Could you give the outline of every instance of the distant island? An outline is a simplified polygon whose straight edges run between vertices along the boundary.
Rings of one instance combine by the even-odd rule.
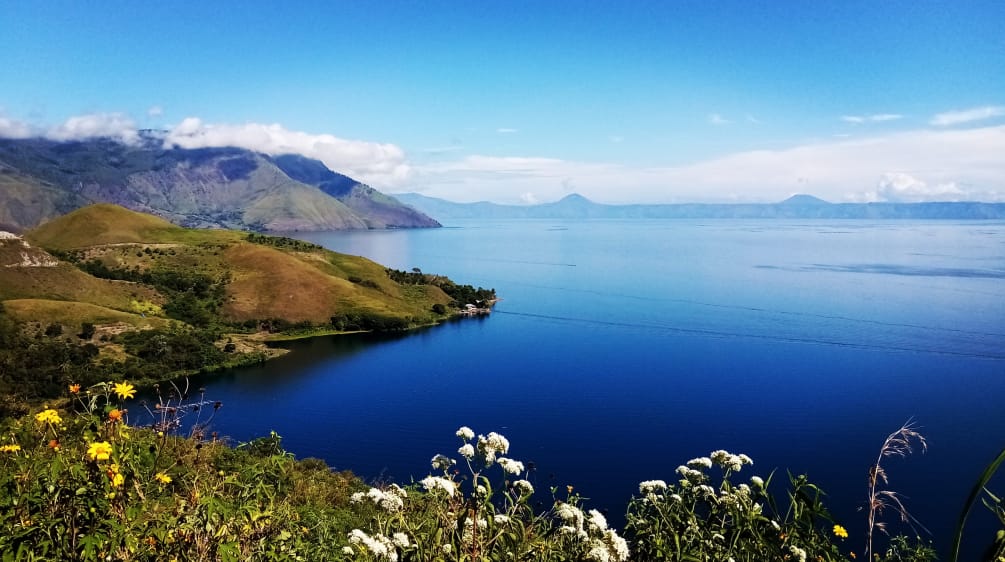
[[[1005,219],[1005,203],[962,202],[890,203],[831,203],[810,195],[798,194],[778,203],[756,204],[749,203],[735,204],[642,204],[612,205],[596,203],[578,194],[571,194],[556,202],[525,206],[496,204],[488,202],[458,203],[414,193],[396,194],[397,199],[441,221],[455,219],[638,219],[653,218],[676,219],[921,219],[982,220]]]

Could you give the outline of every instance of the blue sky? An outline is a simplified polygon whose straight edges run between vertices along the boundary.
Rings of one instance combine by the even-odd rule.
[[[833,200],[1005,199],[1005,1],[737,2],[165,2],[9,2],[0,21],[0,135],[70,138],[101,134],[129,139],[133,128],[167,128],[180,145],[235,144],[268,152],[295,151],[316,157],[387,192],[416,191],[457,200],[550,201],[574,191],[605,202],[768,201],[805,191]]]

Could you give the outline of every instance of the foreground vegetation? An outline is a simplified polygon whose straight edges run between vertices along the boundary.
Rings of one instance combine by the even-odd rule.
[[[610,527],[604,514],[586,504],[573,487],[535,489],[532,470],[510,455],[510,442],[499,433],[478,434],[464,426],[456,432],[459,447],[454,454],[433,456],[430,475],[418,482],[369,486],[349,473],[335,473],[317,459],[296,460],[284,450],[276,434],[231,449],[208,430],[219,405],[202,396],[190,399],[184,389],[172,388],[149,407],[143,424],[129,425],[142,416],[122,410],[122,401],[135,395],[133,384],[101,382],[88,387],[69,385],[70,408],[40,409],[20,418],[6,420],[0,434],[0,554],[3,560],[209,560],[628,561],[851,561],[873,548],[872,539],[832,521],[823,503],[823,492],[803,476],[789,476],[786,482],[754,473],[753,458],[720,450],[688,461],[665,480],[645,481],[627,507],[627,527],[620,532]],[[930,546],[897,536],[872,556],[880,562],[922,562],[936,559]],[[882,482],[882,459],[919,444],[908,425],[884,444],[872,473]],[[1005,525],[1003,502],[983,489],[986,477],[974,488]],[[1002,533],[984,559],[999,562],[1005,553]],[[870,527],[882,528],[882,510],[870,509]],[[190,437],[177,435],[185,416]]]

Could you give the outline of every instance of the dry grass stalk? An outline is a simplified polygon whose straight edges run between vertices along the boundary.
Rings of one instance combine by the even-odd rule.
[[[927,442],[924,436],[917,431],[913,420],[908,420],[902,427],[888,436],[881,448],[875,464],[870,467],[868,504],[869,508],[866,550],[866,560],[873,560],[873,538],[875,529],[887,534],[885,522],[877,521],[886,509],[891,508],[899,515],[900,520],[914,528],[914,523],[925,529],[908,511],[896,492],[879,488],[880,482],[884,485],[889,483],[887,476],[882,464],[884,458],[896,456],[905,457],[912,453],[915,446],[920,446],[923,453],[927,450]]]

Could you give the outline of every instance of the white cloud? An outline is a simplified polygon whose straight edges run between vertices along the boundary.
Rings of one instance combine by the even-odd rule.
[[[14,139],[27,138],[37,135],[31,126],[24,122],[8,118],[0,113],[0,138],[12,138]]]
[[[864,194],[863,200],[874,201],[903,202],[942,201],[959,201],[967,199],[969,194],[962,189],[954,182],[931,185],[909,174],[901,172],[890,172],[882,175],[878,182],[876,191]]]
[[[248,149],[272,155],[294,153],[319,160],[332,169],[379,188],[399,185],[409,177],[410,169],[403,150],[396,145],[344,139],[328,134],[314,134],[288,130],[278,124],[269,125],[254,123],[239,125],[203,123],[199,118],[189,117],[170,130],[165,139],[165,146],[177,146],[185,148],[219,147],[230,146]]]
[[[502,134],[513,134],[518,132],[518,129],[512,128],[498,128],[497,127],[496,132]]]
[[[994,118],[1005,115],[1005,106],[986,106],[962,110],[954,110],[937,114],[931,119],[930,124],[937,126],[949,126]]]
[[[110,138],[128,144],[136,144],[140,139],[135,122],[125,114],[119,113],[96,113],[71,117],[62,124],[49,129],[45,136],[50,139],[60,141],[83,140],[95,138]]]
[[[153,118],[159,117],[163,115],[164,111],[162,107],[158,105],[152,105],[147,111],[147,116]]]
[[[1005,201],[1005,126],[960,130],[917,130],[870,137],[822,141],[786,149],[747,151],[676,167],[632,167],[613,163],[579,162],[548,158],[471,156],[457,161],[418,166],[409,188],[429,195],[459,201],[490,200],[517,203],[523,193],[532,193],[542,201],[557,200],[569,192],[565,186],[574,185],[577,192],[600,202],[778,202],[796,191],[810,193],[831,201],[891,200],[962,200]],[[898,172],[912,177],[917,184],[889,174]]]
[[[869,122],[883,122],[902,119],[903,115],[898,114],[884,113],[885,114],[862,115],[846,115],[841,117],[841,120],[849,123],[858,124]]]
[[[708,115],[708,122],[714,125],[723,125],[732,123],[733,122],[725,118],[721,114],[713,113]]]
[[[521,201],[526,204],[536,204],[540,202],[538,200],[532,192],[528,192],[521,195],[520,198]]]

